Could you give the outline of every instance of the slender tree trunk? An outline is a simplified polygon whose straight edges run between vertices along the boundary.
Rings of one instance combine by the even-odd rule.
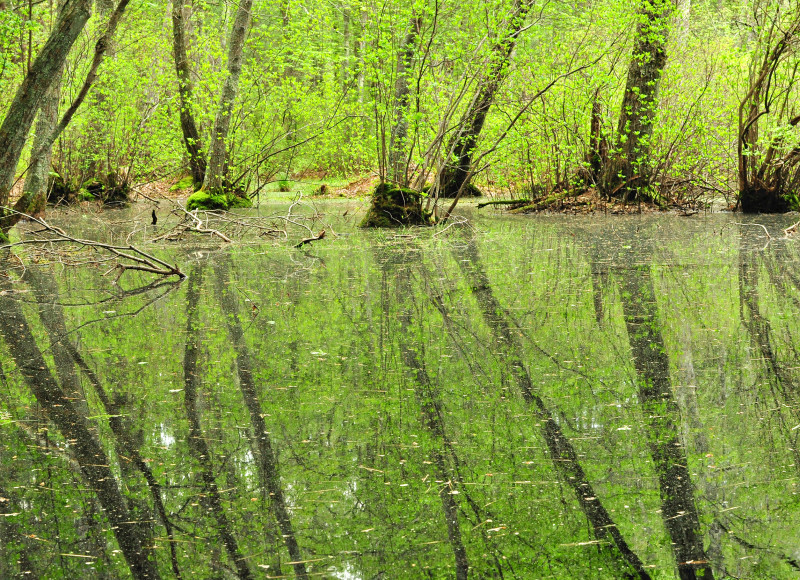
[[[404,40],[401,51],[398,56],[394,94],[394,122],[391,132],[388,156],[388,170],[387,181],[406,187],[408,186],[406,144],[408,132],[409,81],[416,44],[421,28],[422,19],[416,16],[411,18],[408,32]]]
[[[42,48],[22,83],[18,89],[0,128],[0,206],[7,206],[14,181],[18,162],[30,129],[37,112],[51,87],[56,83],[72,45],[84,27],[91,13],[91,0],[67,0],[46,43]]]
[[[228,163],[227,154],[227,140],[233,108],[238,92],[239,79],[242,67],[244,46],[251,20],[252,0],[240,0],[228,43],[228,74],[222,89],[211,143],[207,169],[203,189],[213,194],[223,192]]]
[[[680,580],[691,580],[698,578],[713,580],[713,573],[705,554],[698,513],[695,505],[691,475],[688,468],[685,449],[681,443],[674,417],[678,417],[679,411],[672,392],[669,361],[661,332],[654,288],[649,265],[629,267],[623,270],[620,296],[638,383],[638,397],[642,410],[648,443],[659,483],[662,506],[662,517],[671,540]]]
[[[7,286],[0,295],[0,309],[4,314],[0,319],[0,333],[4,337],[6,345],[22,376],[41,406],[66,439],[70,441],[74,455],[89,486],[95,491],[133,576],[137,579],[158,580],[160,576],[154,561],[150,559],[151,554],[143,542],[144,534],[140,524],[132,518],[115,476],[109,466],[109,459],[85,417],[76,410],[70,396],[62,390],[50,372],[32,333],[19,301],[14,298]]]
[[[303,579],[308,578],[301,550],[298,544],[281,484],[277,459],[265,421],[253,375],[250,353],[245,341],[243,330],[238,318],[239,314],[235,297],[229,288],[229,269],[226,263],[216,269],[218,274],[216,281],[217,294],[227,322],[229,335],[235,350],[240,389],[245,403],[249,411],[253,430],[257,445],[259,461],[259,472],[262,482],[269,494],[270,506],[279,527],[292,562],[296,578]]]
[[[49,131],[43,132],[40,136],[38,129],[31,155],[32,163],[31,169],[38,164],[44,163],[43,159],[47,156],[47,169],[43,169],[44,165],[39,165],[37,171],[44,171],[46,188],[46,177],[49,173],[50,163],[50,154],[55,141],[71,121],[74,115],[83,102],[97,77],[99,68],[104,60],[108,48],[118,25],[130,0],[120,0],[109,20],[105,32],[96,43],[91,67],[77,96],[65,112],[58,124],[51,127]],[[25,193],[15,205],[14,210],[17,212],[30,213],[25,209],[36,208],[40,203],[44,212],[45,199],[37,199],[33,192],[30,196]],[[0,222],[0,227],[5,233],[22,218],[19,213],[15,213],[4,217]],[[59,71],[57,82],[60,93],[61,71]],[[55,114],[57,114],[57,104]]]
[[[178,82],[180,105],[180,121],[183,138],[189,158],[189,166],[195,189],[200,188],[204,181],[206,166],[205,155],[203,151],[201,138],[193,114],[193,88],[186,45],[184,17],[184,8],[185,0],[174,0],[172,11],[173,45],[173,53]]]
[[[639,13],[639,20],[619,120],[614,150],[604,170],[601,182],[601,191],[605,196],[620,198],[626,201],[650,196],[647,192],[651,179],[649,161],[651,141],[658,102],[658,89],[667,58],[666,46],[669,28],[674,10],[673,0],[644,0]]]
[[[487,72],[479,84],[478,90],[460,121],[458,128],[445,154],[449,157],[437,176],[437,191],[439,197],[459,197],[469,193],[464,190],[468,187],[472,169],[472,156],[490,108],[497,92],[508,73],[508,65],[520,33],[532,4],[532,0],[517,0],[515,9],[511,17],[508,29],[501,41],[493,47]]]

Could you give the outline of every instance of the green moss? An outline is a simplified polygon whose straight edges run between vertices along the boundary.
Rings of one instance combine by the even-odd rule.
[[[2,231],[0,231],[0,244],[9,244],[11,243],[10,239],[6,233]]]
[[[422,202],[425,196],[420,192],[406,188],[402,188],[391,184],[381,183],[374,189],[371,206],[359,227],[368,228],[368,227],[381,228],[421,225],[431,225],[430,215],[422,209]]]
[[[195,209],[206,210],[226,210],[231,207],[231,203],[228,197],[222,193],[213,194],[209,193],[204,190],[199,190],[187,199],[186,209],[190,211]]]
[[[247,197],[233,196],[230,200],[230,208],[248,208],[253,207],[252,201]]]
[[[79,201],[94,201],[97,199],[89,190],[85,188],[81,188],[78,192],[77,197]]]
[[[170,187],[169,191],[176,191],[190,188],[194,188],[194,182],[192,176],[186,176],[180,180],[171,187]]]

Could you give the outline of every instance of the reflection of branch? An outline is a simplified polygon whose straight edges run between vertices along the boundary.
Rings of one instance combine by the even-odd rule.
[[[106,274],[114,270],[120,270],[116,280],[127,270],[136,270],[156,274],[162,276],[176,276],[182,279],[186,277],[176,265],[172,265],[132,245],[124,246],[117,246],[97,241],[72,237],[60,228],[50,225],[42,219],[37,218],[17,212],[21,216],[41,226],[44,228],[30,233],[34,235],[45,233],[49,234],[49,237],[38,237],[0,246],[0,249],[4,249],[27,245],[43,245],[59,243],[77,244],[81,248],[91,248],[107,252],[112,255],[110,259],[120,259],[128,262],[118,261]]]
[[[784,554],[776,552],[768,548],[757,546],[738,536],[719,520],[715,520],[716,524],[737,543],[748,550],[757,550],[772,554],[783,560],[783,561],[796,570],[800,570],[800,562],[794,557]]]

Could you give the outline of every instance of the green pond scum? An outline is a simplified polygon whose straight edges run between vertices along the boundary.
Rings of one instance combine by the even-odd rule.
[[[147,250],[180,267],[187,279],[160,283],[147,272],[127,272],[116,286],[103,267],[49,265],[7,255],[0,301],[0,578],[327,578],[345,580],[384,578],[653,578],[796,578],[800,570],[800,466],[799,241],[783,233],[793,216],[738,218],[729,215],[596,217],[471,215],[470,227],[377,230],[358,228],[360,217],[339,218],[327,236],[299,249],[267,241],[152,243]],[[77,233],[87,222],[62,213],[52,221]],[[342,203],[321,202],[319,211],[341,216]]]

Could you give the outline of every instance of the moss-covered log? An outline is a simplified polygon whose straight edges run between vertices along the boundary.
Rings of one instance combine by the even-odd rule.
[[[432,225],[430,214],[426,213],[422,207],[423,193],[406,188],[398,187],[392,184],[382,183],[377,185],[373,193],[371,206],[359,227],[367,227],[380,228],[421,225]]]
[[[187,199],[186,208],[189,211],[197,209],[209,211],[214,210],[226,210],[239,207],[252,207],[252,202],[243,192],[227,193],[223,190],[211,191],[201,189],[193,194]]]

